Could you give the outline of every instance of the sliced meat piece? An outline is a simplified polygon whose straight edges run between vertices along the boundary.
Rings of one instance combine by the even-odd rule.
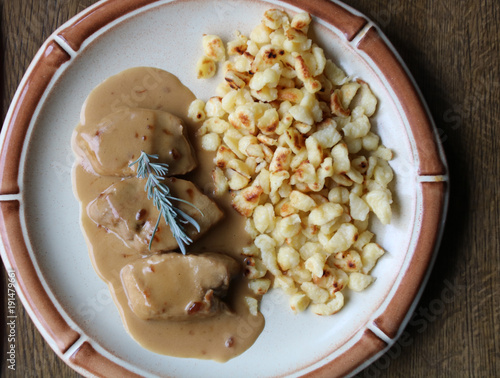
[[[96,173],[106,176],[119,176],[124,177],[135,176],[137,166],[129,167],[140,155],[141,151],[151,154],[159,155],[157,162],[169,164],[169,175],[185,174],[196,167],[196,161],[193,149],[186,136],[184,127],[180,119],[167,112],[134,108],[130,108],[113,113],[105,117],[97,124],[80,125],[76,128],[75,143],[81,157],[88,162]]]
[[[146,254],[169,251],[177,249],[178,245],[163,217],[154,238],[150,252],[148,247],[159,213],[155,207],[152,200],[148,199],[144,187],[146,183],[145,179],[131,178],[120,181],[109,187],[87,206],[87,214],[98,226],[103,227],[108,231],[113,233],[130,247],[141,253]],[[202,213],[191,206],[177,201],[173,201],[174,206],[185,212],[196,220],[200,226],[200,233],[191,225],[184,226],[186,233],[193,241],[199,238],[223,217],[223,213],[211,199],[200,192],[196,186],[189,181],[173,178],[166,178],[164,182],[169,188],[172,196],[182,199],[196,206]]]
[[[240,267],[234,259],[225,255],[213,253],[206,253],[199,255],[183,255],[179,253],[168,253],[139,259],[121,269],[121,278],[131,309],[140,319],[161,319],[182,320],[194,317],[209,317],[228,310],[227,305],[220,300],[226,295],[231,279],[239,273]]]

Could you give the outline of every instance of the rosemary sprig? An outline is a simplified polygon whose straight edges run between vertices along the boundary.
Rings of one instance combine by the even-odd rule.
[[[160,213],[158,218],[149,243],[149,250],[150,250],[162,216],[165,220],[178,244],[181,251],[185,256],[186,252],[185,246],[192,244],[192,239],[188,237],[185,231],[185,225],[190,224],[194,226],[199,233],[200,227],[197,221],[186,213],[173,205],[173,201],[184,203],[193,207],[203,215],[203,213],[194,205],[182,199],[171,196],[169,187],[162,182],[168,173],[168,164],[162,163],[152,163],[150,159],[158,159],[158,155],[149,155],[142,151],[140,157],[128,166],[137,165],[137,177],[141,179],[147,179],[145,186],[145,190],[149,199],[153,199],[153,203]]]

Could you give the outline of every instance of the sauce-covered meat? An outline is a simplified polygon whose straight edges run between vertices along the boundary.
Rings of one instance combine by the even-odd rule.
[[[178,248],[178,244],[164,218],[162,217],[149,252],[148,248],[159,214],[151,199],[148,199],[144,190],[145,180],[134,178],[129,178],[112,185],[105,190],[93,201],[89,205],[87,209],[90,218],[99,226],[113,233],[130,247],[142,254],[174,250]],[[199,238],[205,233],[216,223],[223,218],[223,213],[213,201],[205,195],[201,193],[195,185],[189,181],[173,178],[168,178],[164,180],[173,196],[186,201],[194,206],[179,202],[174,205],[197,221],[200,227],[200,233],[190,225],[186,227],[186,233],[193,241]]]
[[[239,265],[233,258],[221,254],[207,253],[199,255],[184,255],[177,253],[168,253],[137,260],[125,266],[121,272],[121,277],[129,303],[134,313],[142,319],[160,319],[187,320],[196,317],[206,317],[229,311],[228,307],[221,299],[226,296],[230,281],[239,271]]]
[[[230,193],[215,198],[212,176],[214,153],[202,151],[199,138],[194,137],[199,127],[186,118],[189,104],[196,98],[173,74],[154,68],[138,67],[129,69],[107,79],[93,90],[85,102],[73,141],[73,148],[78,158],[73,173],[75,194],[81,203],[81,221],[93,265],[97,273],[108,285],[126,329],[137,342],[151,351],[172,356],[208,359],[224,362],[239,355],[252,345],[264,327],[264,319],[261,313],[251,315],[245,297],[256,295],[248,288],[248,280],[241,273],[231,281],[227,296],[222,300],[228,281],[233,274],[232,263],[218,260],[230,256],[243,267],[242,247],[250,245],[251,239],[244,230],[245,220],[232,209]],[[202,210],[203,217],[191,206],[175,204],[195,218],[201,227],[202,233],[195,235],[189,225],[186,232],[197,241],[187,247],[188,256],[183,257],[180,253],[161,255],[160,251],[176,248],[163,220],[150,252],[147,244],[158,213],[144,191],[145,181],[134,178],[135,174],[126,171],[128,164],[139,156],[141,150],[150,153],[160,154],[160,159],[166,159],[173,149],[185,141],[193,143],[197,167],[182,178],[190,181],[169,178],[165,182],[175,197],[184,199]],[[160,312],[175,314],[174,308],[166,308],[161,300],[165,289],[184,292],[188,276],[201,278],[199,271],[221,271],[209,284],[195,284],[185,293],[191,293],[179,308],[178,314],[188,309],[192,316],[182,321],[175,320],[176,316],[161,317]],[[151,117],[155,117],[155,125],[166,125],[162,118],[170,114],[181,119],[186,128],[181,130],[176,122],[172,122],[174,142],[167,138],[157,148],[155,129],[149,128]],[[184,163],[185,153],[180,161],[170,163],[170,174],[180,174],[174,166]],[[83,152],[84,147],[99,153],[91,163],[92,153]],[[181,269],[184,278],[170,275],[171,271]],[[94,139],[99,123],[101,132],[110,131]],[[148,271],[151,267],[162,274],[153,276]],[[193,272],[189,273],[189,260],[194,259]],[[212,251],[222,252],[219,258],[212,258]],[[105,127],[116,127],[116,134]],[[120,153],[106,155],[114,149]],[[128,115],[120,121],[120,113]],[[144,299],[144,295],[149,295],[148,304]],[[173,265],[167,259],[178,260]]]
[[[136,166],[129,165],[139,157],[141,151],[159,156],[158,163],[167,163],[169,167],[169,176],[187,174],[196,167],[196,160],[191,145],[185,135],[185,129],[181,120],[168,112],[154,110],[134,108],[116,112],[108,115],[95,124],[80,125],[76,128],[75,139],[75,144],[78,148],[82,159],[85,159],[96,173],[106,176],[110,175],[124,177],[136,175]]]

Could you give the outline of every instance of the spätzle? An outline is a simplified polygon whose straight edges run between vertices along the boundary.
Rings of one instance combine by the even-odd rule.
[[[290,295],[289,305],[295,313],[309,308],[318,315],[332,315],[343,307],[345,298],[341,291],[348,288],[354,291],[364,290],[375,280],[369,273],[384,253],[384,249],[372,241],[374,234],[367,230],[370,214],[374,213],[383,225],[391,221],[392,194],[388,187],[394,175],[389,162],[393,157],[392,151],[381,144],[379,136],[373,131],[371,118],[377,110],[377,99],[367,83],[346,74],[335,62],[326,58],[324,51],[307,36],[312,19],[308,13],[297,13],[292,19],[280,9],[271,9],[265,12],[261,23],[246,36],[237,31],[234,40],[228,42],[225,49],[219,36],[207,35],[203,37],[204,56],[198,64],[198,77],[207,78],[216,74],[215,62],[223,62],[224,82],[217,87],[217,94],[206,102],[195,100],[189,110],[190,117],[196,121],[203,122],[198,133],[204,149],[216,152],[213,176],[217,195],[231,189],[234,209],[247,218],[246,231],[254,238],[254,245],[244,249],[250,288],[254,293],[265,294],[272,285],[266,274],[274,276],[272,287],[280,288]],[[248,301],[252,311],[256,311],[256,302]]]

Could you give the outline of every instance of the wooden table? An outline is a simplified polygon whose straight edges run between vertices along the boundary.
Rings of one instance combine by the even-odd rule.
[[[385,1],[377,0],[348,0],[347,3],[377,22],[407,63],[427,101],[440,133],[449,163],[452,187],[449,214],[442,244],[430,280],[413,318],[399,342],[382,358],[358,376],[363,377],[500,377],[500,159],[500,52],[500,3],[496,0]],[[39,47],[52,31],[96,0],[0,0],[1,13],[0,60],[1,82],[0,113],[3,120],[16,89],[26,69]],[[13,373],[5,367],[6,339],[2,341],[2,377],[79,377],[57,357],[35,328],[22,306],[18,302],[17,370]]]

